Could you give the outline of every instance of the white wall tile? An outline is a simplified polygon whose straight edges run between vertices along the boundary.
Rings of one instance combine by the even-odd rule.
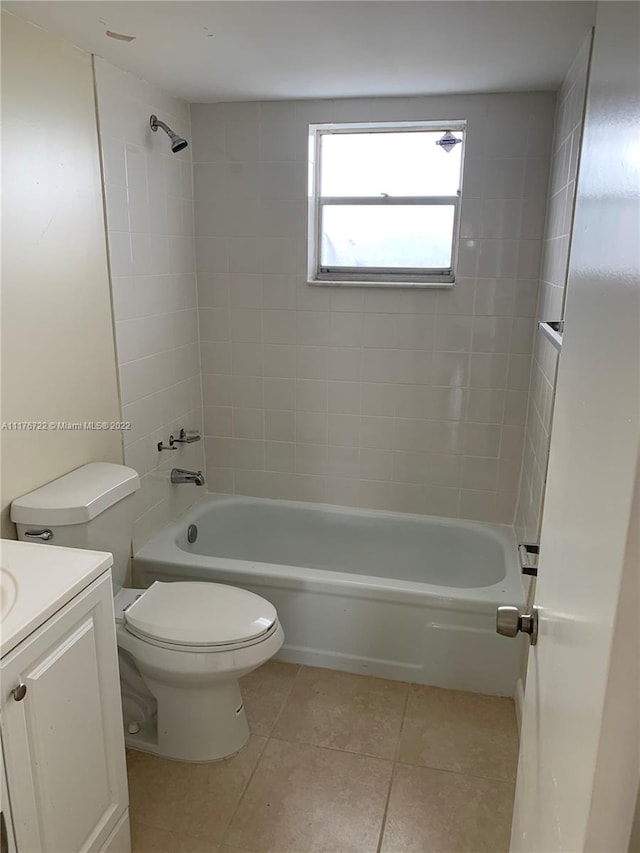
[[[472,490],[496,491],[498,482],[498,470],[499,460],[494,458],[469,457],[464,458],[462,474],[462,488]]]
[[[522,394],[526,389],[536,307],[554,101],[548,93],[444,97],[197,105],[192,108],[198,288],[202,363],[207,407],[233,407],[233,425],[257,445],[238,445],[242,467],[225,459],[221,444],[207,442],[209,468],[239,492],[451,515],[501,520],[515,504],[514,460],[522,446]],[[453,289],[425,291],[311,287],[306,284],[306,216],[307,126],[309,122],[467,117],[468,129],[457,281]],[[502,449],[510,461],[499,481]],[[119,153],[113,146],[113,172],[118,175]],[[163,179],[178,187],[167,172]]]
[[[265,441],[235,438],[232,440],[233,458],[233,464],[235,468],[250,470],[263,470],[265,459]]]
[[[520,537],[532,541],[538,540],[549,448],[556,372],[558,360],[556,351],[535,330],[535,326],[522,318],[524,311],[514,320],[513,339],[513,353],[509,370],[509,385],[505,405],[505,423],[501,451],[503,459],[499,486],[502,491],[515,491],[514,484],[517,480],[511,459],[515,460],[523,445],[522,469],[517,492],[516,529]],[[552,156],[548,190],[546,201],[547,213],[542,245],[541,278],[537,314],[538,320],[562,319],[575,193],[589,56],[590,35],[583,45],[565,78],[558,97],[551,151]],[[525,185],[532,194],[541,194],[544,161],[533,159],[529,164]],[[533,221],[526,225],[532,237],[537,224]],[[535,221],[537,209],[532,199],[531,216]],[[536,145],[538,153],[544,154],[539,138]],[[529,383],[526,375],[531,361]],[[529,295],[527,307],[532,303]]]
[[[264,393],[265,407],[275,409],[284,409],[295,410],[295,405],[296,385],[294,379],[265,377],[264,380]]]
[[[309,444],[327,444],[328,440],[328,415],[324,413],[309,412],[295,410],[295,418],[294,441]]]
[[[291,441],[267,441],[265,444],[265,467],[268,471],[293,473],[295,470],[295,453],[296,445]]]
[[[231,325],[230,329],[231,339],[234,342],[262,342],[262,316],[260,311],[256,309],[231,309]]]
[[[262,310],[262,320],[263,340],[265,344],[273,344],[286,345],[295,344],[297,339],[296,330],[296,313],[292,311],[280,310]]]
[[[318,412],[326,412],[328,409],[328,383],[323,380],[317,380],[297,379],[295,385],[295,407],[297,411]]]
[[[295,346],[287,345],[265,343],[263,349],[264,371],[264,375],[272,377],[292,378],[296,376],[297,367],[296,366],[297,350]]]
[[[201,308],[199,311],[199,317],[200,337],[202,341],[207,341],[220,342],[229,340],[231,332],[231,316],[229,311],[224,308]]]
[[[181,429],[203,429],[203,422],[193,235],[190,149],[173,156],[164,135],[149,132],[148,117],[153,111],[189,139],[189,107],[133,76],[96,58],[96,78],[107,209],[107,226],[123,415],[133,426],[125,437],[125,461],[142,474],[142,486],[134,532],[134,545],[138,549],[157,528],[185,509],[199,495],[169,484],[170,465],[192,468],[204,468],[203,444],[191,445],[169,453],[158,453],[156,445]],[[206,425],[210,434],[230,435],[233,410],[228,397],[230,390],[210,376]],[[209,317],[202,318],[213,342],[208,353],[208,372],[213,375],[221,366],[220,338],[225,326]],[[202,264],[213,266],[214,247],[202,253]]]
[[[297,378],[312,379],[326,379],[328,376],[328,348],[324,346],[297,346],[295,352],[295,357],[296,363],[295,370]]]
[[[231,345],[232,359],[232,371],[235,376],[262,376],[264,372],[264,351],[261,344],[253,342],[233,341]]]
[[[392,439],[392,419],[387,419],[390,423],[386,428],[386,438],[376,436],[381,433],[381,429],[370,423],[371,419],[358,416],[332,413],[328,415],[328,441],[331,446],[364,447],[379,447],[381,441],[383,447],[391,448]]]
[[[264,416],[262,408],[242,408],[236,405],[233,408],[233,437],[243,439],[264,439]]]

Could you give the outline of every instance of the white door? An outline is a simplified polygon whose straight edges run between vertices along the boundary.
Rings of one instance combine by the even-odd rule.
[[[2,685],[6,703],[3,708],[2,731],[10,802],[17,848],[28,853],[69,853],[100,850],[126,810],[128,802],[110,576],[93,583],[2,661]],[[8,692],[20,683],[27,688],[17,699]]]
[[[540,616],[538,643],[529,654],[511,850],[540,852],[593,850],[608,853],[627,850],[637,792],[640,761],[638,730],[640,703],[638,688],[638,531],[640,516],[637,488],[640,423],[640,52],[639,3],[602,2],[598,5],[567,293],[565,335],[558,376],[536,595]]]

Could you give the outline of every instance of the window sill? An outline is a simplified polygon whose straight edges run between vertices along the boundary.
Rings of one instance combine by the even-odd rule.
[[[429,282],[425,281],[397,281],[393,280],[379,281],[333,280],[323,279],[307,279],[308,286],[328,287],[382,288],[395,289],[449,289],[453,287],[455,283],[455,276],[449,279],[441,279]]]

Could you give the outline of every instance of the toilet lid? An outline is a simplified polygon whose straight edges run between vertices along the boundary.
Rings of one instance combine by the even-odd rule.
[[[183,582],[166,583],[157,581],[125,611],[125,620],[134,630],[151,638],[176,644],[207,646],[235,644],[255,639],[269,630],[274,624],[277,618],[276,610],[269,602],[257,595],[245,590],[217,583]]]

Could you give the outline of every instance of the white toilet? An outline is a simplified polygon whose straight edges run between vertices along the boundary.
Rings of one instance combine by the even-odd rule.
[[[12,502],[11,514],[21,540],[113,552],[114,600],[126,745],[173,759],[197,762],[216,761],[240,750],[250,735],[237,679],[268,661],[279,650],[285,638],[274,608],[268,601],[246,590],[220,584],[183,581],[153,584],[148,590],[121,588],[126,578],[134,515],[133,498],[140,485],[138,475],[133,469],[110,463],[90,463]]]

